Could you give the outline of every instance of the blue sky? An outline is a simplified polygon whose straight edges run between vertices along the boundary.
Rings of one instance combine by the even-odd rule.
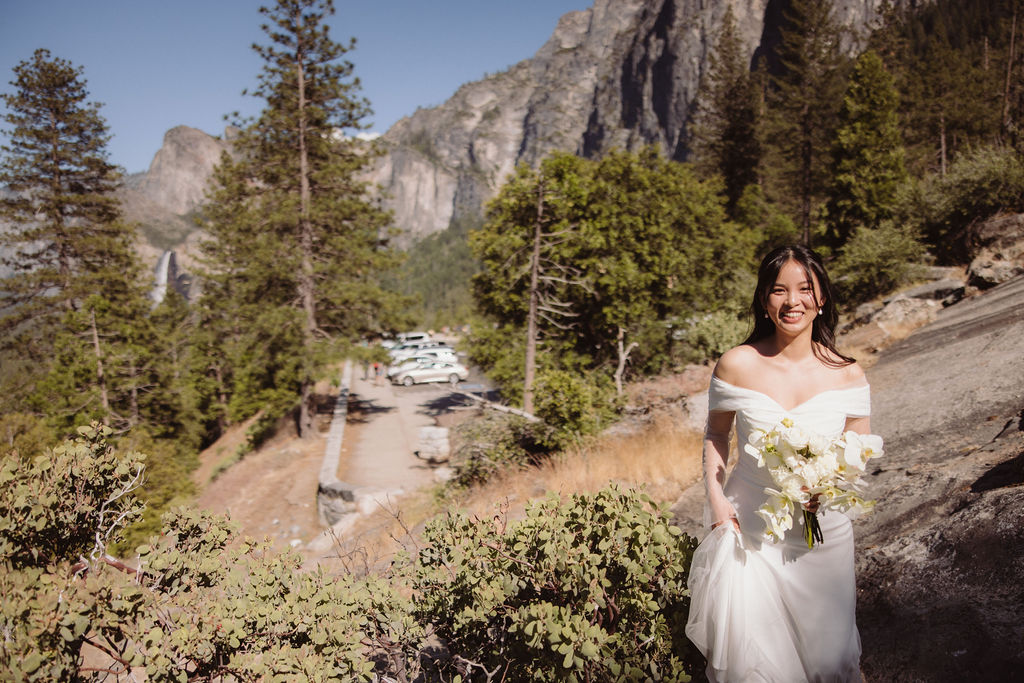
[[[131,172],[145,170],[160,146],[164,132],[177,125],[188,125],[216,135],[224,131],[224,115],[238,110],[247,115],[257,113],[261,101],[240,95],[243,89],[254,86],[262,63],[250,48],[253,42],[266,43],[258,8],[272,0],[0,0],[0,92],[11,92],[12,68],[42,47],[84,69],[91,100],[100,103],[113,137],[108,146],[111,161]],[[354,35],[358,46],[348,56],[375,112],[368,120],[381,133],[402,116],[443,102],[462,84],[503,69],[534,54],[550,36],[561,14],[591,6],[590,0],[335,0],[337,13],[331,22],[332,37],[342,43]]]

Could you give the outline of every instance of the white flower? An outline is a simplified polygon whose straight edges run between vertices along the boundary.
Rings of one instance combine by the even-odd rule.
[[[765,537],[769,540],[781,540],[785,534],[793,525],[793,503],[784,493],[767,487],[764,491],[770,495],[765,503],[757,510],[757,514],[765,520],[766,526]]]
[[[753,431],[743,450],[756,459],[759,466],[767,469],[776,488],[766,488],[767,500],[756,512],[766,521],[765,538],[778,542],[793,525],[794,506],[806,504],[814,495],[818,497],[819,511],[832,509],[854,514],[870,511],[874,503],[863,498],[861,479],[868,460],[882,455],[883,440],[875,435],[864,435],[849,431],[838,437],[833,438],[805,430],[788,417],[771,429]],[[810,534],[807,543],[813,547]]]

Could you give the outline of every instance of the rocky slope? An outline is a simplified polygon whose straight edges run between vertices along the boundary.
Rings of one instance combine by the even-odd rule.
[[[390,197],[388,201],[406,243],[443,229],[461,212],[476,213],[518,163],[534,164],[554,149],[591,157],[613,148],[633,149],[648,144],[657,145],[670,158],[684,159],[688,152],[687,121],[727,6],[731,4],[739,32],[751,56],[777,38],[783,3],[778,0],[733,0],[729,3],[700,0],[595,0],[593,8],[564,15],[547,43],[533,56],[502,73],[462,86],[445,104],[420,111],[397,122],[381,139],[387,151],[371,175]],[[863,35],[876,19],[881,0],[835,0],[835,18],[855,36]]]

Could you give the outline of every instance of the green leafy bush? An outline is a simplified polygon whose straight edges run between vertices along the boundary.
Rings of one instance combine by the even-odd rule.
[[[479,418],[464,422],[455,427],[453,435],[454,447],[451,463],[455,474],[450,485],[465,487],[485,482],[501,471],[539,464],[550,456],[553,430],[543,423],[531,422],[519,416],[501,413],[489,412]]]
[[[750,323],[746,314],[728,310],[721,310],[691,318],[679,325],[674,331],[674,338],[681,350],[676,354],[678,362],[687,363],[697,363],[720,357],[727,350],[741,343],[750,331]]]
[[[583,373],[560,370],[544,370],[538,374],[535,389],[535,405],[534,414],[553,429],[548,441],[552,449],[558,449],[582,437],[593,434],[610,424],[616,412],[615,386],[600,372]]]
[[[900,228],[889,221],[876,228],[857,228],[832,267],[832,276],[842,304],[852,306],[872,299],[890,292],[914,277],[926,255],[924,247],[910,228]]]
[[[527,508],[525,520],[510,522],[500,514],[487,521],[452,515],[429,524],[425,532],[425,547],[419,552],[414,587],[418,595],[415,605],[418,618],[431,624],[447,651],[433,662],[444,680],[458,673],[467,679],[482,680],[486,671],[500,679],[543,681],[606,681],[631,680],[686,681],[697,665],[684,632],[688,608],[687,577],[695,542],[669,523],[669,517],[645,495],[613,486],[591,495],[576,495],[563,504],[554,496]]]
[[[975,224],[1002,212],[1016,212],[1024,210],[1024,165],[1019,154],[1013,148],[983,147],[963,154],[956,159],[945,176],[936,174],[928,177],[920,186],[901,195],[900,215],[920,226],[921,233],[932,248],[935,256],[943,263],[965,263],[969,258],[970,228]]]
[[[123,525],[138,516],[142,505],[133,497],[142,456],[116,453],[105,443],[110,431],[95,425],[80,429],[80,437],[36,458],[29,467],[17,458],[6,458],[0,467],[0,557],[0,668],[10,679],[32,681],[76,680],[102,669],[119,675],[140,667],[149,681],[229,680],[371,680],[375,669],[396,673],[416,664],[415,652],[423,636],[406,601],[382,578],[335,577],[303,570],[298,554],[274,554],[267,545],[239,539],[225,518],[178,507],[164,515],[162,535],[139,547],[131,564],[106,555],[106,548]],[[100,669],[86,667],[82,656],[87,645],[107,660]]]

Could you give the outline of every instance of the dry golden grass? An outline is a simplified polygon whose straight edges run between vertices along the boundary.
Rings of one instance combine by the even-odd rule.
[[[397,500],[390,509],[381,509],[360,519],[349,529],[328,558],[315,558],[325,568],[338,564],[351,571],[368,571],[385,566],[397,551],[414,549],[423,524],[450,509],[457,509],[480,518],[492,517],[499,505],[511,519],[521,517],[528,502],[555,492],[562,497],[597,491],[613,482],[625,487],[643,488],[659,503],[672,504],[685,488],[697,481],[701,475],[701,433],[680,425],[678,418],[665,412],[631,433],[604,435],[583,446],[573,448],[540,467],[508,472],[453,499],[442,500],[434,490],[422,490]]]
[[[506,499],[519,502],[541,497],[551,491],[564,496],[585,492],[594,492],[613,482],[628,487],[645,488],[655,500],[671,504],[683,490],[701,475],[701,434],[683,427],[669,414],[661,414],[633,433],[606,435],[586,445],[570,449],[537,469],[510,473],[469,492],[461,505],[479,515],[496,502]]]

